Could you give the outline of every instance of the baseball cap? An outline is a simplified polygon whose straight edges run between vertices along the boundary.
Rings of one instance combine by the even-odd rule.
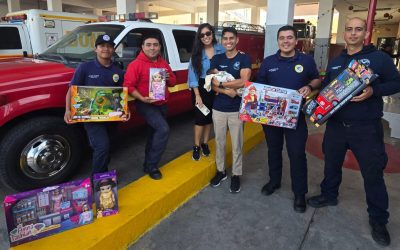
[[[111,44],[113,46],[116,44],[114,43],[112,38],[108,35],[106,34],[102,34],[104,35],[99,35],[96,40],[95,42],[95,46],[100,45],[98,44],[106,43]]]

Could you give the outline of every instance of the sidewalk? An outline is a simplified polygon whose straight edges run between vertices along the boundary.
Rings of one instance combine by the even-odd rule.
[[[229,179],[217,188],[207,187],[168,218],[162,222],[128,249],[132,250],[145,249],[286,249],[400,249],[400,190],[399,173],[400,165],[392,167],[396,173],[386,173],[385,178],[389,194],[390,204],[390,220],[388,227],[392,241],[389,247],[384,248],[375,243],[371,237],[362,178],[359,170],[343,168],[343,181],[341,186],[338,206],[315,209],[308,206],[306,213],[300,214],[293,211],[293,196],[291,189],[288,157],[284,151],[284,167],[282,187],[270,196],[263,196],[260,191],[267,180],[266,155],[266,145],[264,141],[244,157],[244,175],[242,179],[242,191],[238,194],[229,193]],[[323,175],[323,160],[307,152],[309,170],[308,177],[309,188],[308,197],[319,193],[319,185]],[[310,134],[309,147],[318,147],[313,138],[323,131],[314,129],[309,124]],[[396,149],[399,156],[399,141],[387,138]],[[399,158],[390,155],[392,162]],[[351,168],[352,164],[345,163]]]

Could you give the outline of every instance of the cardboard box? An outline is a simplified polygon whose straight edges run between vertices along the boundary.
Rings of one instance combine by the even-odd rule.
[[[377,78],[377,75],[372,72],[373,71],[357,60],[353,59],[349,64],[347,68],[345,69],[328,85],[320,91],[316,98],[309,101],[304,105],[302,110],[306,115],[310,116],[310,119],[317,127],[327,121],[329,117],[330,117],[368,86],[372,82]]]
[[[91,186],[90,178],[84,180],[74,181],[54,186],[6,196],[3,203],[9,236],[10,245],[14,246],[54,234],[86,224],[93,222]]]
[[[242,97],[239,117],[242,121],[251,122],[280,127],[294,129],[297,127],[298,118],[302,100],[302,96],[295,90],[277,87],[253,82],[246,82]]]
[[[84,86],[79,86],[71,85],[71,111],[72,119],[78,122],[91,122],[114,121],[121,121],[123,120],[122,116],[128,114],[128,90],[124,87],[106,87]]]
[[[108,172],[95,174],[93,176],[93,183],[95,192],[94,196],[96,205],[96,214],[97,218],[117,214],[118,212],[118,205],[117,186],[117,182],[116,169]]]
[[[156,100],[165,100],[166,82],[166,69],[162,68],[150,68],[149,85],[149,97]]]

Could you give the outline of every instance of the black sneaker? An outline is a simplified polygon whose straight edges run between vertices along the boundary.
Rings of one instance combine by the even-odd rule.
[[[210,182],[210,184],[212,187],[216,187],[220,185],[222,181],[226,180],[227,178],[227,176],[225,172],[220,172],[218,170],[215,176]]]
[[[308,199],[307,203],[312,207],[317,208],[319,208],[327,206],[335,206],[338,204],[338,200],[336,199],[328,200],[325,196],[321,195],[316,195],[318,196],[314,196]]]
[[[210,151],[208,145],[209,144],[203,143],[201,144],[202,154],[207,157],[210,155]]]
[[[192,157],[193,160],[198,161],[200,158],[200,147],[198,146],[193,146],[193,150]]]
[[[382,224],[376,223],[370,220],[369,223],[371,227],[371,233],[372,237],[376,243],[377,242],[380,245],[385,246],[389,246],[391,241],[389,233],[386,227],[386,225]]]
[[[230,192],[232,193],[236,193],[240,192],[241,188],[240,187],[240,177],[236,175],[234,175],[234,177],[233,175],[231,179]]]

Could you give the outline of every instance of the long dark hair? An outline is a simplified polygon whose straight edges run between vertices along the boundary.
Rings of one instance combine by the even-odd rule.
[[[214,29],[209,23],[202,23],[198,28],[195,38],[192,51],[191,61],[194,71],[199,79],[200,75],[201,77],[202,69],[202,51],[204,47],[204,45],[201,40],[200,36],[201,32],[202,29],[207,28],[212,32],[212,43],[213,45],[217,43],[217,42]]]

